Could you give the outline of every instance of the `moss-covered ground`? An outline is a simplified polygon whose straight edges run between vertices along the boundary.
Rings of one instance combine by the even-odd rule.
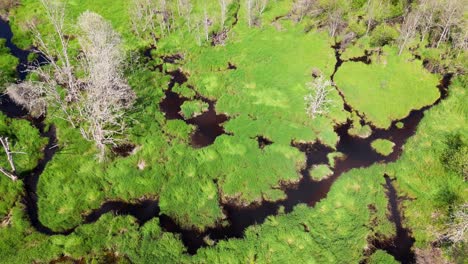
[[[393,120],[401,119],[407,116],[411,110],[419,109],[436,101],[440,95],[436,86],[438,85],[438,77],[427,72],[423,67],[421,61],[415,60],[408,54],[396,56],[397,52],[396,48],[383,47],[383,55],[374,55],[372,64],[368,65],[361,62],[352,62],[344,63],[337,73],[335,77],[336,84],[342,91],[348,103],[356,110],[364,115],[366,120],[378,127],[384,128],[388,128]]]
[[[10,51],[5,45],[5,39],[0,38],[0,91],[3,92],[6,84],[13,81],[16,74],[16,66],[18,63],[18,59],[12,55],[11,55]]]

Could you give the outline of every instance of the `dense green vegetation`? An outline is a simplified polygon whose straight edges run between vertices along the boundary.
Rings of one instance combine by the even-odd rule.
[[[312,168],[310,172],[312,179],[316,180],[320,180],[326,177],[331,175],[334,172],[328,167],[330,166],[325,165],[321,164],[323,165],[317,165]]]
[[[174,1],[168,1],[165,8],[156,0],[157,8],[171,14],[167,28],[157,15],[157,28],[142,33],[136,31],[134,1],[66,1],[65,32],[70,43],[69,50],[76,76],[86,75],[80,60],[79,30],[74,26],[80,14],[87,10],[100,14],[122,38],[125,55],[124,76],[137,96],[135,104],[124,116],[127,129],[118,142],[134,144],[136,148],[127,156],[122,156],[107,145],[106,159],[102,162],[96,157],[99,151],[93,142],[83,138],[80,129],[70,126],[58,105],[49,105],[45,121],[46,126],[55,125],[59,150],[42,173],[37,187],[38,217],[42,224],[54,231],[71,230],[70,234],[43,235],[32,226],[23,201],[25,184],[0,175],[0,263],[48,262],[62,257],[94,263],[287,263],[292,261],[300,263],[396,263],[395,257],[382,250],[373,248],[372,239],[390,239],[397,234],[390,217],[384,174],[396,179],[393,183],[402,199],[400,209],[404,227],[410,229],[415,241],[414,247],[426,251],[445,234],[455,209],[467,201],[468,142],[466,78],[466,48],[455,46],[455,34],[436,47],[433,43],[441,33],[439,29],[412,38],[399,55],[405,13],[410,9],[406,1],[340,1],[265,1],[268,5],[260,12],[262,1],[254,1],[255,9],[248,11],[248,1],[228,1],[225,22],[221,21],[219,1],[193,1],[189,14]],[[353,169],[342,174],[333,184],[326,197],[311,207],[301,203],[287,214],[282,208],[263,223],[247,227],[244,237],[215,241],[205,238],[209,246],[199,249],[196,255],[189,255],[180,235],[164,229],[156,217],[141,225],[134,217],[106,213],[94,223],[82,224],[87,215],[106,201],[127,201],[135,204],[145,199],[157,199],[161,212],[183,228],[202,231],[211,227],[230,225],[222,206],[227,204],[245,207],[287,199],[285,187],[300,182],[307,158],[294,144],[320,142],[335,151],[327,155],[331,164],[314,165],[308,170],[312,181],[321,181],[333,174],[334,164],[345,157],[336,152],[340,138],[336,128],[351,121],[350,135],[367,138],[375,128],[389,128],[393,121],[403,119],[412,111],[432,105],[440,96],[439,81],[446,72],[454,72],[447,98],[425,112],[414,136],[408,139],[399,158],[394,162]],[[215,112],[229,117],[223,125],[225,133],[217,137],[213,144],[200,148],[191,147],[191,136],[197,126],[178,119],[167,119],[158,104],[165,99],[172,72],[178,70],[189,79],[171,90],[188,99],[179,107],[185,121],[208,111],[208,103],[199,98],[206,98],[214,102]],[[0,113],[0,136],[9,136],[13,150],[27,153],[14,155],[20,178],[27,177],[42,156],[42,151],[47,141],[28,120],[6,118]],[[38,44],[28,23],[33,22],[48,45],[60,45],[41,1],[23,0],[7,12],[16,45],[25,49]],[[327,96],[331,103],[325,114],[312,118],[306,114],[304,98],[316,74],[329,80],[334,73],[334,85]],[[15,80],[17,60],[4,45],[5,41],[0,38],[0,87]],[[462,262],[465,242],[441,244],[446,258]],[[378,138],[370,146],[385,157],[394,151],[394,142]],[[299,3],[315,2],[320,13],[312,14]],[[211,44],[220,31],[227,33],[218,46]],[[6,156],[0,151],[0,166],[8,167]],[[60,96],[66,97],[66,86],[60,83]],[[181,58],[172,62],[163,59],[174,54]],[[267,138],[270,144],[260,145],[258,137]],[[29,74],[28,80],[41,80],[40,76]],[[368,64],[355,59],[365,55]],[[456,33],[463,29],[455,25],[451,31]],[[337,69],[337,57],[345,61]],[[418,10],[416,0],[412,8]]]
[[[10,51],[5,45],[5,40],[0,38],[0,91],[4,91],[4,86],[5,84],[13,81],[16,74],[16,66],[18,63],[18,59],[12,55],[11,56]]]
[[[386,47],[382,49],[383,55],[372,55],[373,63],[370,65],[356,62],[352,63],[345,63],[337,73],[335,78],[337,85],[343,92],[347,102],[355,109],[359,112],[365,115],[366,120],[371,121],[376,127],[388,128],[393,120],[401,119],[409,114],[410,110],[415,109],[419,109],[424,106],[432,103],[439,97],[439,93],[436,87],[438,83],[437,76],[432,75],[423,68],[421,61],[410,61],[409,54],[404,54],[400,56],[396,56],[396,49],[392,49]]]
[[[371,144],[371,145],[375,151],[382,155],[386,156],[392,153],[395,144],[392,142],[388,140],[382,139],[375,139]]]
[[[12,151],[17,152],[14,156],[17,173],[26,177],[29,173],[36,165],[38,161],[42,156],[41,151],[47,142],[47,140],[40,137],[38,131],[25,120],[17,120],[8,118],[4,115],[0,113],[0,135],[3,137],[7,137]],[[21,195],[23,191],[23,185],[19,182],[12,182],[9,178],[2,176],[0,179],[0,188],[2,195],[0,202],[0,219],[2,219],[10,213],[14,204],[21,200]],[[5,152],[0,152],[0,167],[9,168],[9,166]]]

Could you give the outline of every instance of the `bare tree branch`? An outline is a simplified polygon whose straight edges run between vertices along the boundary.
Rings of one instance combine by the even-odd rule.
[[[8,177],[12,180],[15,181],[17,180],[17,176],[15,175],[16,171],[16,168],[13,159],[13,155],[12,157],[13,152],[11,152],[8,140],[8,138],[4,137],[0,137],[0,141],[4,150],[11,168],[11,172],[10,172],[5,169],[0,167],[0,172],[7,176]]]
[[[311,92],[305,96],[304,99],[306,103],[306,112],[312,119],[320,115],[328,113],[329,106],[332,101],[327,98],[327,96],[331,89],[329,88],[332,86],[332,82],[328,80],[325,80],[323,76],[316,78],[313,82],[306,84]]]
[[[125,129],[125,122],[123,121],[126,111],[131,108],[135,99],[135,94],[122,76],[122,66],[124,57],[122,52],[120,36],[113,30],[111,25],[96,13],[89,12],[85,12],[78,18],[78,25],[82,32],[79,37],[79,41],[83,49],[83,58],[84,68],[87,72],[87,77],[86,84],[84,89],[86,93],[82,94],[80,111],[81,116],[84,120],[84,124],[80,129],[84,137],[94,141],[100,152],[99,156],[101,160],[104,158],[105,150],[105,145],[115,145],[118,140],[116,136],[122,135]]]

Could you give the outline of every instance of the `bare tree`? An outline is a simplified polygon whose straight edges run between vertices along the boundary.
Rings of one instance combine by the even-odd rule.
[[[420,20],[420,13],[418,12],[409,12],[405,17],[403,24],[401,26],[399,39],[398,37],[399,52],[398,54],[400,55],[406,47],[408,43],[409,42],[415,37]]]
[[[416,7],[416,11],[420,13],[420,18],[419,25],[421,33],[421,40],[424,40],[427,35],[435,24],[435,19],[437,18],[437,14],[440,8],[440,4],[441,4],[439,0],[421,0],[417,8]]]
[[[246,0],[247,18],[249,27],[251,27],[257,23],[260,17],[264,12],[268,6],[269,0]]]
[[[121,41],[119,35],[113,30],[111,25],[100,16],[98,14],[87,11],[78,17],[78,25],[82,33],[78,37],[83,50],[83,58],[84,68],[87,72],[87,78],[80,109],[81,117],[84,118],[84,123],[81,129],[82,134],[86,139],[93,140],[100,151],[99,159],[103,160],[105,153],[105,145],[115,145],[118,140],[116,136],[124,133],[125,127],[124,117],[127,110],[131,108],[135,99],[135,94],[126,82],[122,74],[123,53],[121,47]]]
[[[256,8],[258,15],[259,16],[263,14],[267,7],[269,2],[269,0],[256,0]]]
[[[209,28],[212,23],[209,17],[208,16],[206,5],[204,6],[203,17],[203,25],[205,37],[205,40],[208,41],[209,39]]]
[[[449,37],[451,28],[459,24],[463,19],[463,14],[465,5],[464,0],[445,0],[441,6],[442,7],[440,17],[440,21],[438,24],[442,31],[437,42],[436,47],[438,48],[440,44],[444,41]]]
[[[39,117],[45,115],[46,111],[47,101],[46,103],[45,93],[46,89],[43,84],[39,82],[26,81],[16,84],[11,84],[7,87],[6,92],[9,96],[14,102],[28,110],[29,114],[34,117]]]
[[[54,105],[61,109],[65,119],[75,128],[75,123],[69,112],[69,103],[76,101],[80,92],[80,87],[78,82],[74,75],[74,68],[69,53],[69,45],[67,36],[65,34],[65,5],[55,1],[49,0],[40,0],[48,19],[54,30],[55,34],[46,36],[42,35],[38,29],[37,31],[36,23],[31,23],[30,26],[33,33],[35,42],[41,56],[45,57],[48,63],[46,67],[39,65],[27,69],[39,77],[40,83],[27,82],[23,84],[15,85],[11,85],[8,90],[9,95],[18,103],[30,111],[33,110],[33,115],[39,115],[44,114],[46,103]],[[65,96],[57,89],[58,85],[65,87]],[[48,100],[38,99],[39,94],[43,96]],[[25,96],[25,98],[20,98],[20,96]]]
[[[32,25],[32,30],[35,36],[35,41],[42,56],[44,56],[52,67],[54,71],[53,75],[58,84],[63,85],[67,88],[67,101],[75,101],[79,92],[79,88],[77,84],[76,79],[73,73],[74,69],[69,54],[69,42],[65,32],[65,5],[60,2],[49,0],[40,0],[40,1],[46,12],[48,20],[53,26],[55,33],[52,39],[46,39],[37,29],[35,25]],[[47,73],[43,71],[37,72],[41,77],[50,78],[49,72],[47,77],[42,75]]]
[[[337,34],[340,27],[343,23],[343,10],[338,3],[334,2],[336,3],[330,5],[329,8],[327,8],[325,12],[326,14],[326,21],[328,25],[329,30],[329,34],[332,38],[333,37]]]
[[[319,14],[322,10],[317,4],[317,0],[296,0],[293,4],[291,13],[297,22],[301,22],[303,18],[308,15],[314,15]]]
[[[327,98],[327,96],[330,91],[333,83],[329,80],[325,80],[323,76],[321,76],[317,78],[312,82],[307,84],[310,93],[305,96],[304,98],[306,105],[306,113],[313,119],[319,115],[326,114],[332,101]]]
[[[465,20],[463,24],[461,26],[459,31],[455,33],[452,33],[452,37],[453,47],[457,52],[457,56],[459,56],[462,52],[467,50],[468,48],[468,22]]]
[[[375,19],[377,15],[377,13],[382,7],[382,0],[368,0],[366,6],[367,4],[367,13],[366,11],[367,19],[367,27],[366,34],[367,36]]]
[[[0,172],[11,179],[11,180],[16,181],[17,179],[16,172],[16,168],[14,163],[12,154],[18,153],[22,153],[20,152],[13,152],[11,151],[9,143],[8,138],[4,137],[0,137],[0,141],[4,150],[11,168],[11,171],[9,171],[4,168],[0,167]]]
[[[145,39],[149,34],[151,39],[156,43],[156,38],[155,33],[157,25],[156,24],[158,13],[158,8],[154,0],[133,0],[130,6],[130,13],[132,28],[135,33],[141,37]]]

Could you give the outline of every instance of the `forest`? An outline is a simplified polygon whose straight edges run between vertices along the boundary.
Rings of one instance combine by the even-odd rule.
[[[298,263],[466,263],[468,258],[468,88],[468,1],[459,0],[0,0],[0,263]]]

